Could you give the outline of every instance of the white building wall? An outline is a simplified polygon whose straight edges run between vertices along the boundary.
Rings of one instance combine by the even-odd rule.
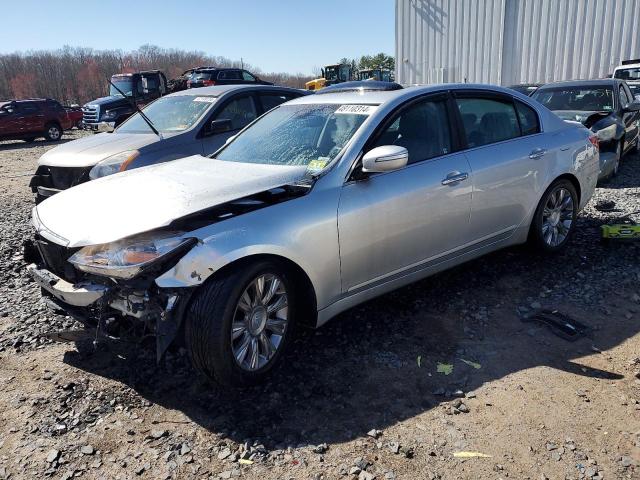
[[[605,77],[623,59],[640,57],[640,0],[396,0],[396,78],[402,83],[469,82],[505,84],[544,82],[566,79]]]

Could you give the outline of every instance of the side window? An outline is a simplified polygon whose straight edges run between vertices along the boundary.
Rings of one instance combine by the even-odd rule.
[[[621,109],[625,107],[630,101],[627,96],[625,91],[623,87],[620,87],[619,92],[619,99],[620,107]]]
[[[289,95],[281,94],[261,94],[260,99],[264,113],[274,108],[279,105],[292,99],[293,97]]]
[[[462,118],[468,146],[471,148],[512,139],[520,136],[520,130],[512,102],[483,98],[457,98],[456,102]]]
[[[255,82],[256,80],[256,78],[252,75],[249,73],[245,71],[242,71],[242,77],[244,81],[248,81]]]
[[[244,127],[256,118],[257,116],[256,108],[252,97],[248,96],[244,96],[231,100],[215,118],[217,120],[227,119],[231,120],[233,130],[240,129]]]
[[[535,110],[521,102],[516,100],[515,102],[522,135],[531,135],[540,132],[540,128],[539,123],[538,116]]]
[[[403,110],[392,120],[390,124],[381,134],[374,146],[395,145],[405,147],[408,151],[410,164],[447,154],[451,152],[451,138],[446,103],[442,101],[427,100],[413,105]]]
[[[38,106],[33,103],[23,103],[21,107],[20,112],[22,114],[29,115],[40,112],[40,110],[39,106]]]

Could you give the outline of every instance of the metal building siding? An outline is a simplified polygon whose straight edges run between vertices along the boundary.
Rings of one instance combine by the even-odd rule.
[[[602,77],[612,72],[622,59],[640,58],[640,0],[396,0],[396,76],[401,83],[470,82],[505,84],[543,82],[566,79]]]
[[[397,0],[396,5],[396,40],[397,78],[404,83],[432,83],[436,81],[446,81],[451,82],[474,78],[478,81],[496,83],[499,79],[500,71],[503,15],[505,0]]]

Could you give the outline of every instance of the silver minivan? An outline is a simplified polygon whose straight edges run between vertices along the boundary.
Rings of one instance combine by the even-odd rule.
[[[36,204],[60,191],[84,182],[126,170],[173,160],[191,155],[208,155],[216,151],[228,139],[263,113],[286,101],[308,94],[305,90],[264,85],[228,85],[199,88],[174,93],[154,101],[142,110],[151,125],[138,113],[129,118],[114,131],[82,138],[59,146],[47,152],[39,159],[38,168],[30,183],[32,190],[36,195]]]

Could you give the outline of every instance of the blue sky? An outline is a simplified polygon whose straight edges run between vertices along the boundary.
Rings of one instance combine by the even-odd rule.
[[[19,0],[3,11],[2,39],[0,49],[2,53],[31,50],[54,49],[67,45],[106,49],[131,50],[147,43],[169,48],[204,51],[209,54],[244,60],[266,71],[275,71],[311,73],[313,67],[332,63],[343,57],[353,57],[381,52],[394,55],[394,0],[256,0],[194,1],[137,0],[89,1],[66,0],[59,2],[32,0]]]

